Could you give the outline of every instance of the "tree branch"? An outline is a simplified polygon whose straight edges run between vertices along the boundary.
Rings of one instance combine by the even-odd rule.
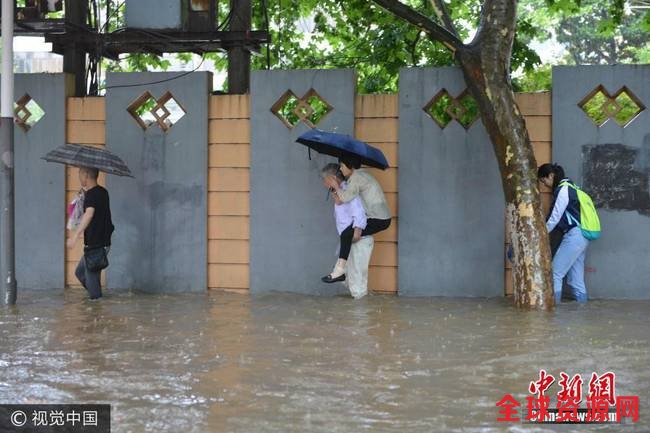
[[[454,24],[444,2],[441,0],[429,0],[438,18],[443,24],[445,28],[455,36],[458,37],[458,34]]]
[[[418,32],[412,44],[411,45],[411,58],[413,65],[415,68],[418,64],[418,60],[416,55],[417,51],[417,44],[419,43],[422,33],[423,32],[419,31]]]
[[[429,37],[442,43],[449,49],[454,52],[463,46],[463,42],[458,37],[448,30],[410,7],[402,3],[398,0],[372,0],[377,4],[398,17],[416,26],[426,33]]]

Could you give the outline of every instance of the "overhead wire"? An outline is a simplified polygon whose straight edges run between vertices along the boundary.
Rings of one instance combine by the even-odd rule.
[[[181,73],[176,76],[165,79],[144,83],[137,84],[121,85],[98,87],[98,90],[105,90],[115,88],[133,87],[144,86],[163,83],[178,79],[197,71],[202,66],[205,61],[205,53],[202,53],[200,64],[190,71],[186,71]],[[122,32],[127,30],[139,32],[155,38],[162,42],[168,42],[174,38],[158,31],[147,29],[135,29],[120,27],[109,33],[112,34]],[[235,13],[234,9],[231,8],[222,22],[217,24],[216,30],[220,31],[230,24]],[[100,33],[102,33],[108,26],[111,18],[117,14],[126,1],[122,1],[107,18],[102,27]],[[267,5],[264,10],[267,32],[269,27],[268,12]],[[210,44],[214,40],[211,40],[196,46],[200,49]],[[270,68],[270,54],[267,49],[267,64]],[[215,66],[224,61],[223,57],[218,64],[215,61]],[[263,0],[265,4],[267,0]]]

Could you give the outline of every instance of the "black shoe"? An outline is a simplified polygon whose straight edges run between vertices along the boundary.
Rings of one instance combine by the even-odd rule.
[[[332,283],[345,281],[346,277],[344,273],[340,276],[336,278],[332,278],[330,273],[327,275],[321,278],[322,281],[326,283]]]

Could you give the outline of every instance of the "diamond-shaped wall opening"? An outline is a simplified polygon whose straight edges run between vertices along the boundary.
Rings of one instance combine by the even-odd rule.
[[[171,92],[167,92],[157,101],[151,93],[146,91],[130,104],[127,110],[140,126],[145,130],[154,124],[158,124],[164,131],[168,130],[178,122],[187,113],[184,109],[173,96]]]
[[[614,98],[614,100],[620,108],[614,117],[615,121],[621,126],[625,126],[634,120],[645,108],[645,107],[637,97],[624,86]]]
[[[599,86],[589,94],[578,104],[588,117],[598,126],[602,126],[609,118],[604,109],[610,100],[610,94],[601,86]]]
[[[154,123],[156,123],[156,117],[154,116],[152,111],[156,105],[156,99],[147,91],[131,103],[127,109],[127,110],[140,126],[145,130]]]
[[[307,93],[303,98],[312,110],[311,114],[307,117],[308,123],[311,123],[311,126],[315,126],[319,124],[322,119],[330,112],[332,111],[333,107],[317,93],[314,89],[310,89]]]
[[[424,111],[443,129],[454,119],[450,113],[450,109],[453,103],[453,99],[444,88],[434,96],[424,108]]]
[[[300,101],[291,90],[287,90],[275,103],[271,108],[271,112],[275,115],[290,129],[291,129],[300,122],[300,118],[296,112]]]
[[[301,121],[311,127],[317,126],[329,112],[334,108],[313,89],[311,89],[300,98],[295,95],[291,90],[287,90],[273,105],[270,110],[275,115],[290,129],[294,128]]]
[[[177,100],[173,96],[169,91],[160,98],[152,111],[161,128],[166,131],[175,125],[181,118],[185,116],[186,112]]]
[[[472,125],[479,117],[480,114],[478,105],[476,101],[472,96],[468,94],[466,89],[457,99],[457,100],[464,110],[462,114],[456,118],[465,129],[469,129]]]
[[[14,114],[15,122],[26,132],[37,123],[45,116],[45,112],[29,94],[24,94],[14,105]]]
[[[445,88],[435,95],[423,109],[443,129],[453,120],[459,122],[465,129],[469,129],[474,122],[478,119],[479,115],[478,105],[474,99],[468,92],[467,89],[455,98],[450,95]]]
[[[639,115],[646,107],[642,103],[625,85],[612,96],[602,85],[599,85],[577,104],[593,122],[599,127],[606,123],[609,119],[613,119],[619,126],[625,127]]]

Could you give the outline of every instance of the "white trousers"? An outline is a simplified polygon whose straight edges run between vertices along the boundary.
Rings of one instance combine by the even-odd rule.
[[[346,265],[346,279],[345,283],[349,290],[353,298],[358,299],[362,298],[368,294],[368,268],[374,245],[374,240],[372,236],[364,236],[358,241],[352,244],[351,252]]]

